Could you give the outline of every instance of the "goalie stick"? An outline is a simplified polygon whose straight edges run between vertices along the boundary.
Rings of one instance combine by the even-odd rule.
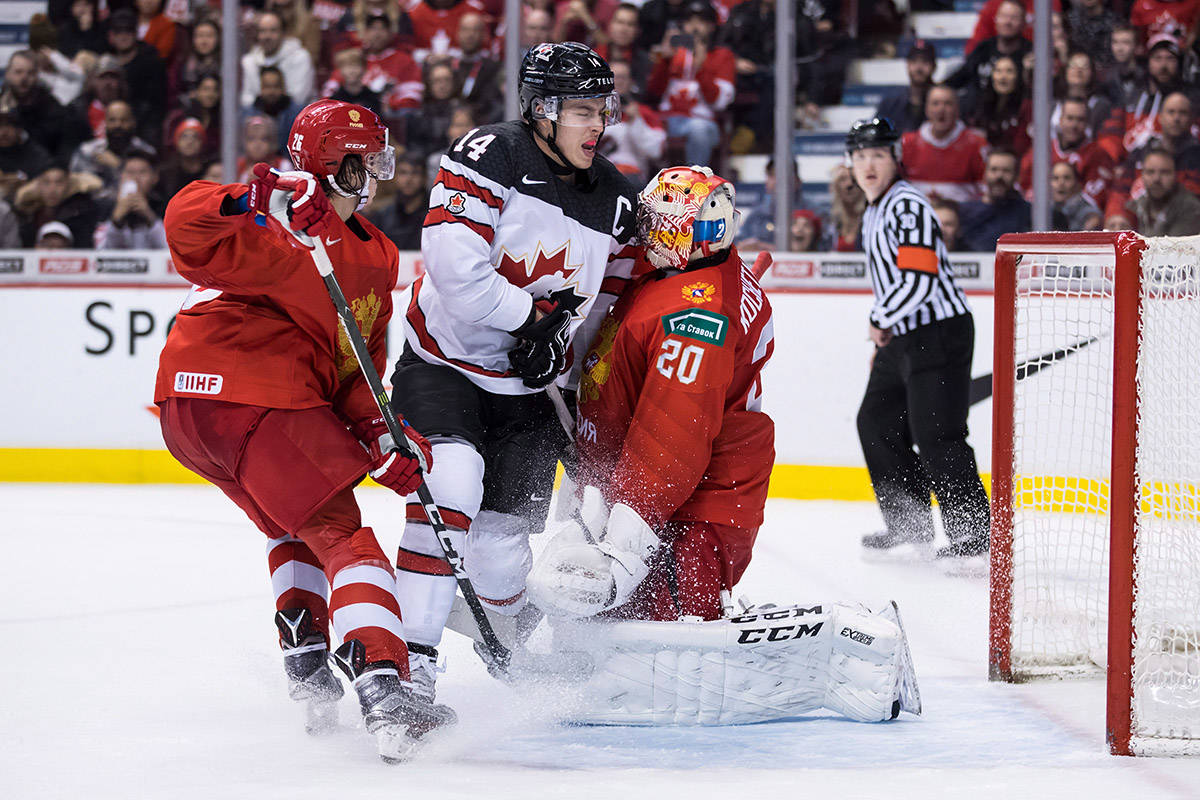
[[[320,238],[314,238],[291,230],[286,219],[286,208],[272,209],[270,217],[290,236],[309,252],[315,266],[322,279],[359,364],[361,371],[396,446],[411,456],[415,456],[390,405],[389,396],[372,361],[365,341],[334,272],[332,263]],[[505,671],[511,660],[511,652],[499,640],[464,569],[461,554],[456,551],[426,483],[423,479],[416,492],[424,512],[443,551],[444,558],[450,566],[460,591],[476,622],[484,645],[499,668]],[[286,188],[281,180],[278,187]]]

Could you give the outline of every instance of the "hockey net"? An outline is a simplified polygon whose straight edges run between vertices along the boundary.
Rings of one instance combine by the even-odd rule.
[[[1200,754],[1200,354],[1200,237],[1146,239],[1123,233],[1009,235],[1002,238],[997,252],[992,481],[993,503],[990,672],[993,680],[1108,675],[1108,740],[1115,754]]]

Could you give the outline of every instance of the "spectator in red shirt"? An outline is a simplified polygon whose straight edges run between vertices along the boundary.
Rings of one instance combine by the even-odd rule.
[[[1141,31],[1141,41],[1147,45],[1152,44],[1157,37],[1165,35],[1178,40],[1190,38],[1200,17],[1200,0],[1135,0],[1129,14],[1130,23]]]
[[[936,195],[960,201],[980,198],[985,169],[984,156],[988,144],[982,137],[970,130],[960,118],[957,96],[952,88],[939,84],[930,89],[926,102],[926,122],[917,130],[903,135],[902,142],[903,165],[908,180],[928,195]]]
[[[996,11],[1005,0],[988,0],[980,10],[975,28],[965,47],[965,51],[968,55],[983,41],[997,35],[995,20]],[[1022,35],[1026,38],[1032,40],[1033,33],[1032,29],[1034,0],[1021,0],[1025,14],[1025,27]],[[1052,13],[1061,14],[1062,10],[1061,0],[1052,0]]]
[[[1104,208],[1110,213],[1117,214],[1132,200],[1138,200],[1145,192],[1140,175],[1146,153],[1153,149],[1165,151],[1173,155],[1178,183],[1194,194],[1200,194],[1200,143],[1192,132],[1193,117],[1193,103],[1184,92],[1175,92],[1164,98],[1158,117],[1159,134],[1151,137],[1147,143],[1132,151],[1116,172],[1112,190]]]
[[[428,56],[450,54],[451,48],[457,48],[457,32],[462,16],[469,13],[486,13],[477,0],[420,0],[410,8],[409,13],[413,28],[414,42],[414,56],[418,62],[423,63]]]
[[[723,47],[711,47],[717,24],[717,11],[705,0],[694,0],[689,4],[682,32],[675,41],[676,47],[668,54],[660,54],[655,62],[648,86],[648,95],[661,99],[659,107],[665,117],[669,136],[685,138],[685,156],[688,164],[708,165],[720,140],[720,131],[716,116],[727,107],[734,97],[735,59],[733,52]]]
[[[163,0],[135,0],[138,26],[138,38],[154,47],[164,63],[170,65],[174,60],[177,50],[177,41],[178,29],[177,24],[162,13]]]
[[[1115,107],[1097,139],[1116,161],[1121,161],[1127,153],[1147,143],[1152,135],[1157,132],[1157,115],[1162,102],[1166,95],[1180,88],[1181,49],[1178,42],[1171,37],[1163,35],[1151,42],[1147,59],[1147,77],[1142,86],[1124,98],[1124,105]]]
[[[1114,174],[1114,163],[1110,155],[1099,143],[1090,140],[1087,134],[1088,116],[1088,105],[1083,99],[1067,99],[1062,102],[1057,135],[1051,137],[1051,165],[1067,160],[1082,177],[1085,193],[1091,201],[1103,208]],[[1032,199],[1033,154],[1030,149],[1022,160],[1019,182],[1027,199]]]

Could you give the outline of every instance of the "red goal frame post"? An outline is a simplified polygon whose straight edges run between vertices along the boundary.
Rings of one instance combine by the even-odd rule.
[[[1132,695],[1134,530],[1137,490],[1135,479],[1135,444],[1137,440],[1137,407],[1136,380],[1141,288],[1140,255],[1147,249],[1144,239],[1130,232],[1005,234],[998,242],[995,265],[995,327],[993,409],[992,498],[989,657],[989,679],[1010,682],[1021,678],[1014,672],[1011,651],[1013,597],[1014,403],[1016,372],[1014,345],[1018,263],[1023,255],[1056,254],[1112,256],[1114,301],[1112,475],[1109,499],[1108,662],[1107,675],[1107,738],[1112,753],[1129,755]]]

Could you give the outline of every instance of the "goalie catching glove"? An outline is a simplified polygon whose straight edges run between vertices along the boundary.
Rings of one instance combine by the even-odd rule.
[[[368,474],[378,483],[405,497],[415,491],[422,481],[422,475],[430,470],[432,463],[432,451],[430,443],[405,420],[400,420],[407,442],[398,447],[382,417],[355,426],[355,435],[366,448],[371,459]]]
[[[598,489],[590,486],[584,488],[582,504],[577,516],[561,525],[529,575],[527,587],[531,601],[549,615],[586,617],[615,608],[626,603],[650,572],[651,564],[662,543],[660,539],[635,510],[622,503],[615,504],[610,511],[606,507]]]

